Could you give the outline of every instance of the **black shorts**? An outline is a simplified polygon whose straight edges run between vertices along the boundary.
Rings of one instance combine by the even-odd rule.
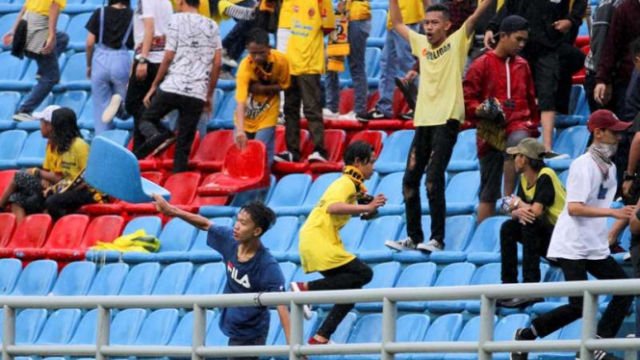
[[[555,105],[559,79],[560,64],[558,52],[554,50],[546,50],[527,55],[526,57],[530,65],[535,85],[536,93],[538,100],[538,106],[540,111],[554,111],[556,107]]]

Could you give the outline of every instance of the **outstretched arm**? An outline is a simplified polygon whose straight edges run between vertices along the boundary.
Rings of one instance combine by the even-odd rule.
[[[398,0],[390,0],[389,7],[389,14],[393,29],[401,36],[407,41],[409,41],[409,34],[410,28],[403,23],[402,15],[400,9],[399,5]]]
[[[478,0],[478,5],[476,9],[472,15],[465,21],[465,29],[467,37],[471,35],[474,31],[476,24],[478,20],[490,7],[494,5],[495,0]]]
[[[197,214],[194,214],[180,209],[170,204],[163,198],[157,194],[153,194],[154,204],[157,210],[163,214],[172,217],[177,217],[194,226],[198,228],[203,230],[207,230],[213,225],[210,220]]]

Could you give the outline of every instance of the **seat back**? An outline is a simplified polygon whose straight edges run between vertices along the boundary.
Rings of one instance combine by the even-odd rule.
[[[51,295],[60,296],[82,296],[86,295],[92,283],[96,271],[96,267],[95,263],[86,261],[76,261],[65,266],[59,274],[58,278],[51,292]]]
[[[401,264],[398,262],[392,261],[394,262],[387,262],[375,265],[373,268],[373,277],[371,281],[363,287],[364,289],[387,288],[393,288],[398,277],[400,273],[401,268]]]
[[[330,162],[341,162],[346,143],[346,133],[344,130],[336,129],[325,129],[324,142],[324,146],[327,152],[327,160]]]
[[[392,133],[384,142],[383,148],[379,155],[378,159],[374,165],[374,169],[379,172],[386,173],[390,172],[385,165],[391,163],[405,163],[408,157],[411,144],[414,134],[414,130],[400,130]]]
[[[121,216],[115,215],[103,215],[95,218],[90,222],[78,247],[83,250],[92,246],[98,241],[102,241],[109,242],[116,238],[121,234],[124,227],[124,220]]]
[[[144,321],[136,339],[134,343],[136,345],[166,345],[169,341],[178,322],[179,314],[178,309],[159,309],[150,313]]]
[[[34,214],[26,217],[17,227],[10,242],[6,246],[10,248],[22,247],[29,248],[37,248],[42,247],[43,244],[51,227],[51,219],[49,215],[45,214]]]
[[[451,161],[462,160],[477,160],[476,132],[476,129],[470,129],[459,132],[457,140],[452,152]]]
[[[0,80],[19,80],[26,69],[27,65],[27,60],[21,60],[11,55],[9,51],[0,53],[0,63],[3,65],[0,68]]]
[[[208,295],[220,293],[222,291],[226,278],[226,272],[225,265],[221,262],[216,263],[210,263],[204,264],[197,268],[193,275],[185,294],[186,295]]]
[[[465,171],[467,172],[462,172],[455,175],[450,179],[447,185],[445,195],[447,202],[464,202],[468,203],[473,202],[477,203],[480,186],[480,175],[479,171]]]
[[[407,287],[431,287],[436,277],[436,272],[437,268],[435,263],[431,262],[424,262],[422,263],[417,263],[409,265],[403,269],[398,278],[395,286],[396,288]]]
[[[193,312],[188,312],[183,315],[176,327],[170,340],[168,344],[170,346],[191,346],[192,342],[193,332],[194,331],[193,326]],[[207,333],[212,325],[213,320],[214,316],[214,312],[210,310],[206,310],[205,334]]]
[[[27,138],[27,133],[23,130],[8,130],[6,131],[0,132],[0,160],[12,161],[16,161],[20,153]],[[14,165],[4,166],[6,167],[15,167],[15,163]]]
[[[386,138],[386,133],[376,130],[362,130],[353,135],[350,141],[350,145],[351,144],[357,141],[363,141],[372,145],[376,158],[380,153],[382,149],[383,142]]]
[[[55,224],[43,248],[52,249],[61,249],[63,248],[74,249],[78,248],[89,222],[89,218],[87,215],[75,214],[72,214],[61,217]]]
[[[431,321],[429,316],[422,314],[408,314],[401,316],[397,319],[396,330],[396,341],[401,342],[420,342],[424,337]]]
[[[373,38],[379,38],[384,36],[386,32],[387,20],[387,11],[383,9],[372,9],[371,12],[371,31],[369,36]]]
[[[220,129],[209,133],[205,136],[193,158],[194,161],[208,161],[206,162],[219,161],[221,165],[228,150],[234,143],[233,132],[232,130],[224,130]]]
[[[341,176],[341,173],[335,172],[330,173],[326,173],[319,176],[314,180],[309,189],[304,200],[303,205],[308,206],[315,206],[331,183]]]
[[[113,129],[111,130],[104,131],[98,136],[101,136],[106,138],[122,146],[122,147],[126,147],[130,137],[129,131],[121,129]]]
[[[144,216],[135,218],[129,221],[122,232],[122,235],[127,235],[135,232],[140,229],[144,229],[147,235],[154,236],[158,237],[162,228],[162,223],[160,218],[156,216]]]
[[[203,230],[199,230],[195,238],[193,245],[189,251],[214,251],[207,243],[208,232]],[[227,226],[229,227],[233,225],[233,222],[231,218],[222,217],[218,218],[210,219],[218,226]]]
[[[281,216],[276,219],[275,224],[261,237],[261,241],[264,245],[266,247],[272,251],[286,251],[290,246],[294,236],[296,235],[299,225],[299,218],[292,216]]]
[[[19,92],[11,91],[0,91],[0,121],[13,121],[12,116],[16,110],[21,97],[21,95]],[[0,17],[0,22],[1,22],[4,17]]]
[[[11,213],[0,213],[0,224],[2,224],[2,227],[0,227],[0,246],[4,247],[11,239],[13,233],[16,226],[16,221],[15,216]],[[0,191],[2,191],[1,187]]]
[[[97,332],[97,309],[91,309],[85,313],[80,320],[77,326],[73,335],[67,344],[71,345],[86,345],[95,344]]]
[[[465,250],[466,253],[481,252],[499,252],[500,242],[500,229],[502,225],[509,217],[504,216],[496,216],[487,218],[481,223],[477,227],[469,244]]]
[[[301,205],[305,197],[308,192],[312,182],[311,176],[307,174],[290,174],[283,177],[278,181],[267,205],[270,207],[287,206],[297,206]]]
[[[61,74],[60,82],[63,84],[68,82],[79,81],[86,81],[86,55],[83,53],[76,53],[68,57]],[[81,14],[76,16],[71,20],[70,25],[75,23],[79,16],[85,17]],[[81,31],[70,33],[71,37],[74,38]],[[82,28],[86,39],[86,31],[83,26]],[[84,23],[85,24],[88,19],[88,15]]]
[[[285,131],[285,126],[277,126],[276,128],[274,146],[274,152],[279,153],[287,150],[286,146]],[[304,129],[300,129],[300,148],[303,152],[307,147],[308,142],[310,141],[309,137],[310,137],[308,130]]]
[[[173,263],[165,267],[160,274],[151,294],[154,295],[182,295],[188,284],[193,270],[193,264],[190,262],[180,262],[178,263]]]
[[[123,287],[121,289],[119,295],[149,295],[153,288],[160,272],[160,263],[150,262],[148,263],[142,263],[132,267],[124,281]]]
[[[0,172],[0,192],[4,193],[4,192],[8,185],[12,182],[16,172],[16,170],[3,170],[1,171]]]
[[[190,249],[192,245],[198,229],[194,227],[194,226],[179,218],[174,218],[168,222],[163,229],[159,237],[160,243],[160,247],[159,252],[174,251],[186,251]]]
[[[47,311],[44,309],[24,309],[17,314],[15,324],[15,344],[19,345],[22,344],[33,344],[40,332],[47,318]],[[0,308],[0,343],[3,335],[4,315],[4,310]]]
[[[423,339],[423,341],[428,342],[453,341],[457,338],[462,328],[463,322],[462,314],[447,314],[439,317],[432,322]],[[442,355],[438,357],[442,358]]]
[[[129,271],[129,265],[122,263],[112,263],[101,266],[87,294],[90,296],[99,296],[116,295],[118,294]]]
[[[380,342],[382,338],[382,314],[368,314],[359,318],[356,322],[348,338],[348,343],[367,343]]]
[[[132,345],[136,339],[147,313],[146,309],[130,308],[118,312],[113,319],[111,323],[109,338],[109,344],[116,345]]]
[[[387,240],[392,239],[396,239],[400,230],[402,223],[402,217],[397,215],[393,216],[382,216],[368,222],[367,228],[357,251],[361,252],[364,251],[376,251],[380,250],[382,244]]]
[[[88,98],[87,92],[80,90],[69,90],[60,94],[54,99],[54,103],[62,107],[66,107],[72,109],[76,114],[80,114],[82,111]]]
[[[233,145],[228,149],[223,166],[223,173],[235,178],[246,179],[263,179],[268,178],[268,173],[266,167],[266,149],[264,144],[256,140],[249,140],[244,150],[240,150],[237,146]]]
[[[589,132],[586,126],[582,125],[570,127],[560,132],[560,133],[554,145],[553,151],[560,154],[567,154],[574,159],[584,153],[589,139]]]
[[[30,133],[25,141],[24,145],[17,159],[18,166],[22,167],[37,166],[41,166],[44,160],[46,149],[47,143],[48,141],[42,135],[40,131],[35,131]]]
[[[372,47],[367,47],[365,54],[365,72],[369,78],[376,78],[380,76],[381,67],[380,66],[380,61],[382,54],[382,50],[378,48]]]
[[[50,260],[38,260],[28,264],[23,270],[18,278],[16,286],[11,295],[22,296],[43,296],[48,294],[57,276],[57,262]]]
[[[84,42],[87,36],[88,32],[85,27],[92,13],[88,12],[89,13],[81,13],[76,15],[71,18],[67,27],[67,32],[69,35],[69,41],[70,45],[74,47],[79,46]],[[82,75],[84,76],[84,72]]]
[[[367,227],[368,222],[359,218],[361,217],[352,217],[342,229],[340,229],[340,236],[344,245],[345,249],[352,252],[356,251],[362,242],[363,236]]]
[[[65,344],[70,340],[79,321],[81,316],[81,309],[60,309],[51,314],[45,323],[41,333],[38,337],[36,344],[45,345],[52,345],[56,344],[60,345]]]
[[[490,263],[482,266],[477,269],[474,273],[470,281],[470,285],[498,284],[502,283],[501,278],[501,263]]]
[[[378,184],[375,190],[374,194],[379,194],[381,193],[385,195],[387,199],[387,204],[399,205],[404,203],[404,197],[402,191],[402,181],[404,174],[403,172],[396,172],[387,175],[382,178]]]
[[[461,251],[467,247],[475,228],[476,220],[474,215],[459,215],[457,216],[451,216],[446,218],[445,227],[445,231],[446,235],[445,240],[446,245],[445,249],[449,251]]]
[[[4,259],[0,259],[0,295],[7,295],[13,290],[19,276],[22,270],[22,264],[20,260],[13,258],[8,258]]]

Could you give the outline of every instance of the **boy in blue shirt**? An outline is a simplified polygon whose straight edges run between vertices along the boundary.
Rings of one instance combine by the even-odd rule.
[[[198,228],[208,231],[207,244],[221,254],[226,265],[226,281],[224,294],[272,292],[284,291],[284,277],[278,263],[260,241],[260,237],[271,227],[275,220],[275,213],[261,202],[251,202],[243,206],[238,214],[233,228],[217,226],[205,217],[181,210],[171,205],[160,196],[153,194],[157,210],[167,216],[180,218]],[[269,327],[269,310],[263,306],[254,307],[231,307],[223,308],[220,318],[220,327],[223,333],[228,336],[230,346],[254,345],[265,345]],[[286,305],[281,305],[276,308],[288,343],[290,331],[289,313]],[[243,357],[238,359],[258,359],[258,357]]]

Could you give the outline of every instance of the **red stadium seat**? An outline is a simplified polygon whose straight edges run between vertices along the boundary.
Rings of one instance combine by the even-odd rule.
[[[192,159],[190,160],[189,165],[196,168],[201,171],[206,173],[217,172],[222,169],[224,158],[229,147],[233,145],[234,141],[233,130],[217,130],[207,134],[201,143]]]
[[[176,146],[175,142],[165,150],[159,154],[153,156],[149,156],[145,158],[138,161],[140,166],[140,171],[149,171],[158,170],[164,168],[169,168],[169,169],[173,167],[173,161],[175,154],[175,150]],[[196,133],[192,145],[190,152],[190,157],[194,155],[197,150],[200,140],[199,133]]]
[[[301,162],[274,162],[272,166],[272,171],[279,174],[302,173],[308,170],[308,164],[305,160]],[[310,139],[308,130],[302,129],[300,131],[300,146],[302,159],[305,159],[313,151],[313,145]],[[274,150],[276,154],[287,150],[286,145],[284,126],[277,126],[276,130]]]
[[[197,210],[190,206],[196,195],[197,188],[201,179],[200,173],[196,172],[182,172],[171,175],[165,182],[163,186],[165,188],[171,193],[170,203],[188,211],[193,211]],[[126,203],[124,206],[124,210],[130,214],[152,214],[157,213],[154,203]]]
[[[85,259],[85,253],[88,248],[92,246],[98,241],[111,241],[120,235],[125,224],[125,220],[121,217],[116,215],[105,215],[94,218],[89,224],[81,240],[74,248],[65,244],[64,247],[48,249],[46,256],[48,258],[60,261],[73,261]]]
[[[236,145],[230,147],[225,157],[225,161],[221,172],[209,175],[198,189],[198,194],[208,196],[230,195],[244,191],[266,187],[269,183],[269,173],[266,168],[266,150],[263,143],[255,140],[250,140],[244,150],[240,150]]]
[[[14,215],[10,213],[0,213],[0,247],[4,247],[10,240],[13,234],[14,230],[16,226],[16,220]]]
[[[14,249],[19,248],[32,247],[36,248],[41,247],[44,243],[51,227],[52,221],[49,215],[45,214],[35,214],[27,216],[17,227],[11,239],[3,248],[0,248],[0,257],[12,257],[14,254]]]
[[[161,162],[162,168],[171,170],[172,168],[173,170],[176,145],[174,142],[165,152],[164,151]],[[200,137],[199,132],[196,132],[194,140],[191,146],[189,155],[189,159],[193,158],[197,152],[200,144]]]
[[[0,194],[4,193],[4,191],[11,182],[13,180],[16,170],[2,170],[4,171],[0,171]]]
[[[355,100],[354,97],[354,93],[355,93],[353,88],[348,88],[340,91],[339,109],[339,113],[344,114],[354,110],[354,104]]]
[[[345,140],[340,134],[336,134],[329,138],[325,137],[325,145],[327,149],[334,149],[334,153],[330,153],[330,161],[323,163],[318,162],[310,164],[310,168],[313,173],[324,173],[328,172],[341,171],[344,165],[343,159],[342,159],[345,148]],[[356,141],[364,141],[370,143],[374,148],[376,156],[381,152],[384,135],[381,131],[365,130],[357,133],[353,136],[349,142],[350,144]]]
[[[162,184],[164,179],[164,175],[162,172],[158,171],[144,171],[146,172],[141,172],[141,176],[148,180],[157,184],[160,185]]]
[[[18,258],[26,261],[45,258],[50,249],[57,249],[76,248],[81,241],[88,224],[89,224],[89,219],[88,215],[72,214],[60,218],[55,224],[45,243],[41,246],[16,247],[13,254]]]

